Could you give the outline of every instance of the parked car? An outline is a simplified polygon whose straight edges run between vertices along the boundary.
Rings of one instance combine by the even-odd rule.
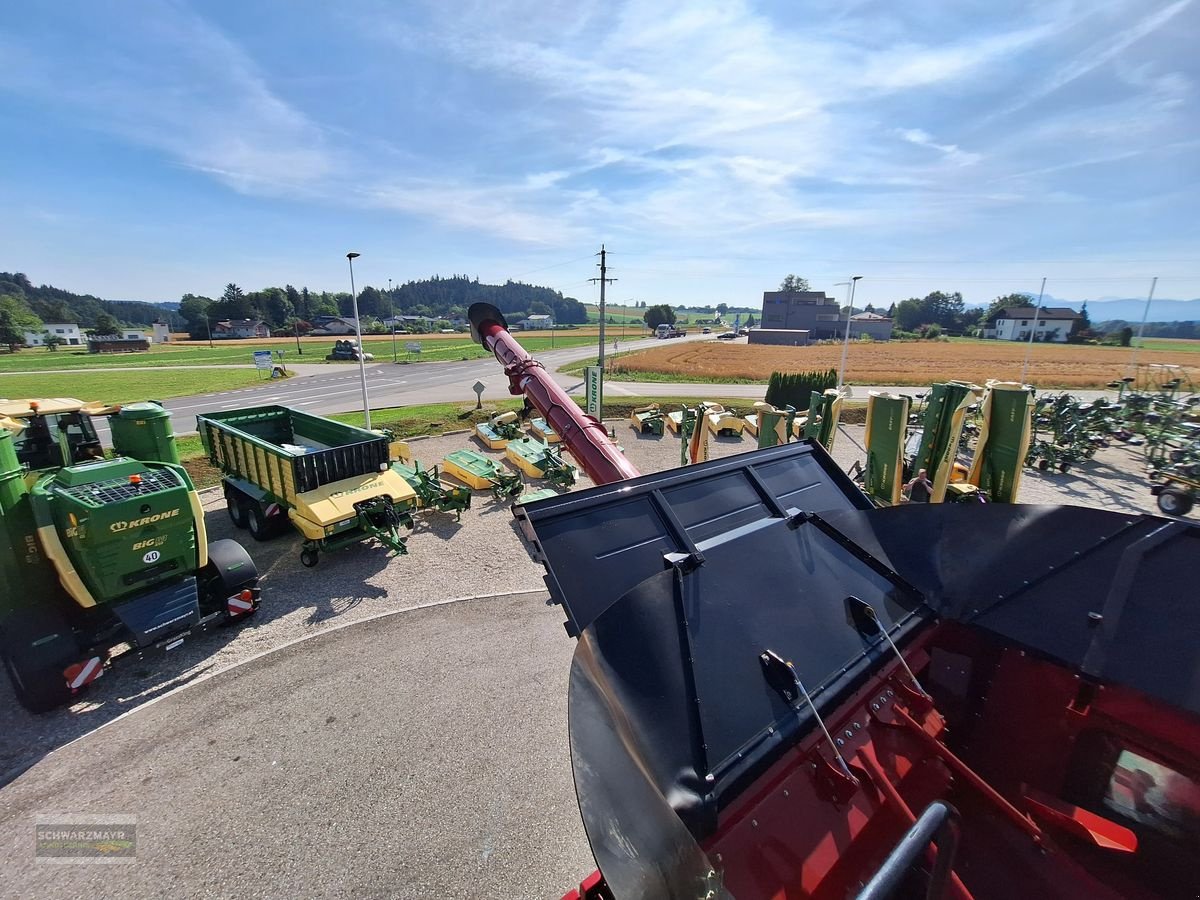
[[[706,326],[702,328],[702,334],[711,334],[711,328]]]
[[[737,334],[732,331],[728,331],[718,335],[718,340],[732,340],[736,338]]]

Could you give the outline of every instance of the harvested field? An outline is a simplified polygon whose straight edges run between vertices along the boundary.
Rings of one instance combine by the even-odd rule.
[[[989,380],[1019,380],[1026,351],[1026,344],[1000,341],[918,341],[910,342],[852,342],[847,363],[847,380],[851,383],[875,385],[927,385],[935,381],[954,379],[983,383]],[[839,367],[842,345],[825,344],[802,347],[754,346],[716,341],[680,344],[670,342],[612,360],[611,377],[635,380],[646,373],[677,377],[682,381],[693,379],[767,380],[772,371],[801,371]],[[1041,388],[1103,388],[1109,381],[1126,374],[1132,354],[1128,348],[1041,344],[1033,346],[1027,381]],[[1200,382],[1200,365],[1194,352],[1146,349],[1139,352],[1138,362],[1185,365],[1194,381]]]

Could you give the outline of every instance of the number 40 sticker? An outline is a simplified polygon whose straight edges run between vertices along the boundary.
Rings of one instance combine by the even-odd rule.
[[[152,550],[143,555],[143,563],[150,564],[157,562],[159,560],[161,555],[159,551],[156,550]]]

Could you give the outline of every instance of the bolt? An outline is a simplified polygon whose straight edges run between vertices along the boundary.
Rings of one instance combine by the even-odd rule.
[[[756,828],[758,827],[758,823],[756,819],[752,819],[752,827]]]
[[[785,798],[790,796],[789,791],[786,789],[783,790],[783,795]]]
[[[711,784],[715,783],[715,777],[712,773],[708,773],[705,777],[706,784]]]
[[[844,733],[845,737],[849,739],[853,738],[853,731],[850,729],[846,729]]]
[[[855,731],[857,731],[861,730],[862,726],[862,724],[857,721],[853,723],[853,727]]]
[[[775,730],[774,726],[769,726],[768,729],[768,734],[772,736],[775,732]]]
[[[836,744],[838,747],[842,747],[844,745],[844,741],[841,737],[836,739]]]

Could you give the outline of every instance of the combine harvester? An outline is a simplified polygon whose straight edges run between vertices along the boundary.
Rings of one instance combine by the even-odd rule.
[[[0,653],[20,704],[37,713],[63,705],[116,661],[180,647],[189,637],[254,614],[259,604],[258,571],[242,546],[231,539],[208,543],[204,515],[197,492],[179,460],[170,423],[171,414],[154,402],[108,407],[62,398],[0,402]],[[92,418],[109,416],[115,458],[105,460]]]
[[[525,394],[548,418],[597,487],[515,508],[547,571],[546,583],[577,641],[569,682],[569,741],[581,816],[599,869],[568,897],[627,898],[1094,898],[1192,896],[1200,889],[1200,657],[1194,636],[1200,632],[1200,528],[1179,521],[1079,507],[915,504],[876,509],[812,439],[642,477],[614,447],[600,423],[581,414],[508,332],[503,316],[490,304],[472,305],[472,334],[504,364],[513,394]]]
[[[413,528],[411,513],[417,506],[416,492],[403,477],[391,470],[389,438],[384,435],[283,406],[264,406],[197,416],[198,430],[211,463],[222,472],[225,496],[231,520],[238,528],[247,528],[256,540],[264,541],[283,533],[289,523],[305,537],[299,559],[306,568],[317,565],[320,554],[374,539],[398,555],[408,553],[400,527]]]

